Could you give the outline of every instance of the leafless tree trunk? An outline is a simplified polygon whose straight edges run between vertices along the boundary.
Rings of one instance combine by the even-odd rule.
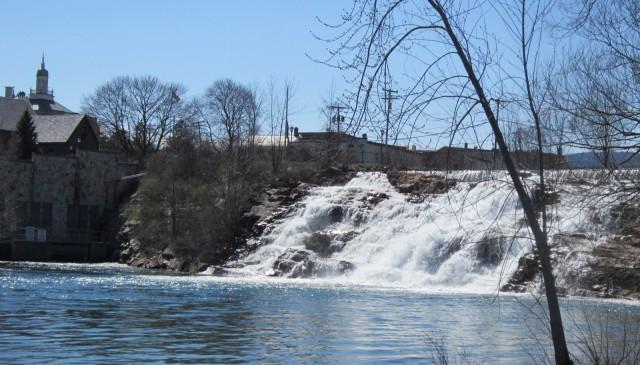
[[[289,109],[291,100],[293,93],[293,89],[290,82],[283,82],[284,94],[281,99],[276,89],[275,83],[272,82],[269,87],[269,116],[268,125],[270,133],[270,155],[272,171],[279,172],[284,157],[286,147],[289,142]]]
[[[442,21],[444,28],[450,39],[462,63],[475,90],[481,105],[493,131],[507,170],[510,176],[521,203],[530,228],[534,236],[540,260],[549,310],[551,328],[554,347],[556,364],[571,364],[563,327],[561,314],[557,295],[546,234],[538,222],[533,204],[523,184],[518,171],[512,159],[505,141],[488,99],[472,65],[451,24],[445,8],[436,0],[429,0],[430,4],[439,15]]]
[[[225,187],[226,195],[225,204],[226,219],[230,224],[235,222],[242,208],[239,202],[243,201],[239,194],[248,194],[245,177],[251,173],[255,157],[255,144],[261,110],[261,106],[254,90],[228,79],[215,81],[207,90],[203,100],[203,110],[208,124],[212,127],[210,132],[212,136],[213,143],[221,151],[222,159],[225,163]]]
[[[383,69],[393,55],[402,53],[418,59],[417,64],[426,69],[422,74],[409,80],[414,83],[404,98],[409,101],[406,108],[415,108],[425,119],[427,106],[441,100],[454,100],[454,122],[449,129],[452,141],[457,133],[479,140],[474,108],[479,105],[490,127],[534,238],[540,260],[550,316],[551,331],[557,364],[571,364],[566,343],[545,230],[541,226],[534,206],[506,143],[501,127],[496,117],[482,81],[492,60],[492,47],[488,39],[465,31],[463,27],[466,21],[476,24],[475,12],[481,5],[472,2],[466,9],[465,2],[429,0],[425,3],[417,1],[388,1],[360,0],[345,19],[337,49],[332,50],[327,63],[333,61],[341,68],[356,70],[358,88],[353,99],[355,105],[354,120],[356,125],[366,123],[367,107],[375,81],[379,79]],[[526,79],[519,87],[523,90],[532,82]],[[542,146],[542,134],[540,130],[536,139],[538,145]],[[424,48],[436,48],[440,53],[435,55]],[[530,89],[525,100],[533,101],[533,93]],[[529,105],[529,112],[539,113],[537,107]],[[349,61],[334,61],[339,55]],[[441,77],[432,81],[438,71]],[[462,71],[457,71],[462,64]],[[425,81],[429,76],[433,79]]]

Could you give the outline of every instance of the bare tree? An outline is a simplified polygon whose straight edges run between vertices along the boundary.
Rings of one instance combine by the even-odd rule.
[[[566,29],[581,36],[585,41],[578,50],[572,50],[568,61],[556,78],[554,90],[554,103],[557,109],[565,113],[566,119],[570,121],[570,130],[573,134],[570,142],[577,147],[594,151],[601,159],[602,165],[608,169],[616,169],[616,162],[612,155],[615,150],[628,152],[626,159],[634,158],[640,151],[640,4],[634,0],[621,0],[610,2],[591,0],[574,0],[569,8],[573,16],[567,18]]]
[[[183,104],[181,98],[185,91],[179,84],[165,83],[152,76],[142,77],[117,77],[97,88],[92,95],[85,97],[82,108],[84,112],[96,116],[102,127],[103,137],[114,141],[120,150],[142,162],[149,153],[158,151],[164,144],[167,137],[171,132],[176,121],[182,118]]]
[[[226,218],[229,224],[235,223],[243,208],[240,203],[244,201],[240,195],[247,194],[249,189],[247,176],[253,172],[256,153],[256,139],[261,111],[261,104],[255,91],[230,79],[216,80],[206,91],[202,101],[204,116],[210,129],[209,133],[212,137],[213,144],[225,162],[225,177],[224,181],[226,196]]]
[[[290,125],[290,103],[294,93],[292,85],[289,81],[285,81],[283,85],[283,94],[281,95],[276,89],[276,84],[273,80],[269,85],[268,94],[269,103],[268,106],[268,125],[271,141],[270,140],[271,167],[273,172],[278,172],[285,156],[285,151],[287,146],[290,141],[290,135],[289,131]]]
[[[475,110],[479,106],[491,131],[520,202],[539,255],[549,311],[551,331],[557,364],[571,364],[565,337],[544,224],[541,226],[531,198],[510,153],[491,101],[500,98],[504,95],[491,96],[486,92],[508,79],[515,84],[513,93],[518,93],[527,105],[525,111],[539,119],[539,107],[531,86],[533,82],[527,74],[530,64],[528,48],[531,28],[523,18],[531,14],[523,1],[515,24],[520,24],[519,53],[524,76],[504,77],[490,67],[500,56],[495,54],[498,44],[491,43],[491,38],[479,31],[485,3],[458,1],[427,0],[428,2],[395,0],[384,1],[360,0],[342,17],[343,24],[331,24],[331,29],[337,29],[336,47],[325,62],[342,69],[356,71],[355,111],[353,118],[355,125],[365,123],[373,88],[394,56],[401,55],[415,60],[416,74],[407,77],[410,87],[403,97],[406,103],[405,110],[413,110],[422,118],[426,118],[428,106],[442,105],[441,100],[452,106],[453,112],[440,118],[451,120],[449,130],[452,141],[456,134],[465,133],[479,140],[484,139],[478,135],[479,125]],[[537,120],[534,125],[538,131],[537,144],[542,145],[541,121]],[[534,18],[540,15],[534,12]],[[540,163],[540,171],[544,172]]]

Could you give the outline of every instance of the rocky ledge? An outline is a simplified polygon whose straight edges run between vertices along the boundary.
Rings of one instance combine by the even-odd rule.
[[[425,173],[411,172],[403,172],[394,170],[387,172],[387,177],[390,183],[395,187],[398,192],[409,195],[408,200],[415,202],[423,201],[427,195],[444,193],[456,185],[456,181],[440,175],[430,175]]]
[[[300,181],[288,179],[276,179],[250,198],[251,208],[243,214],[242,221],[243,230],[229,246],[236,249],[216,252],[187,252],[168,247],[152,249],[146,248],[135,235],[135,226],[139,223],[134,219],[123,217],[124,222],[119,230],[117,238],[121,248],[118,261],[127,265],[150,269],[167,270],[188,273],[196,273],[206,271],[211,267],[208,272],[219,273],[223,271],[216,266],[234,257],[243,255],[257,247],[250,244],[253,239],[272,227],[274,222],[285,217],[291,208],[315,186],[343,185],[352,179],[357,172],[353,170],[331,167],[320,171],[304,181]],[[129,202],[130,205],[140,204],[134,193]]]
[[[615,298],[640,299],[640,208],[638,204],[622,203],[612,210],[612,222],[608,230],[613,233],[602,237],[589,236],[584,234],[554,235],[550,240],[550,248],[552,263],[556,269],[556,284],[559,294],[605,298]],[[518,268],[507,284],[502,287],[503,291],[523,292],[532,290],[541,289],[540,278],[540,269],[537,255],[535,251],[519,259]]]

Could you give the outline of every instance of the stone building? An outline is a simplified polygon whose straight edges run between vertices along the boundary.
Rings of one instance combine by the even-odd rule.
[[[118,205],[131,190],[136,181],[127,177],[136,176],[137,165],[118,160],[117,155],[100,152],[99,129],[94,117],[74,112],[55,101],[53,91],[48,89],[48,74],[43,59],[36,76],[36,90],[32,89],[27,97],[25,93],[15,95],[12,87],[5,88],[5,97],[0,97],[0,259],[56,260],[92,261],[106,259],[109,249],[104,242],[109,233],[113,218],[117,216]],[[37,150],[28,161],[17,159],[17,124],[25,113],[30,113],[37,135]]]
[[[17,98],[12,87],[5,87],[5,96],[0,98],[0,157],[10,158],[16,149],[16,142],[17,124],[25,113],[29,113],[35,126],[37,135],[37,149],[40,153],[61,155],[74,154],[76,150],[93,151],[99,151],[99,129],[96,119],[87,115],[73,112],[56,101],[53,94],[53,90],[48,89],[48,70],[46,70],[43,56],[41,65],[36,74],[36,89],[31,89],[27,98],[26,93],[19,93]]]

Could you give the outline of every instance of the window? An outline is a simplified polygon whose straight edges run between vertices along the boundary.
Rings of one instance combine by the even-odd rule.
[[[92,231],[96,231],[100,230],[100,222],[101,220],[100,209],[99,207],[94,205],[95,206],[90,206],[89,210],[90,228]]]
[[[94,234],[100,230],[101,219],[100,206],[94,205],[68,205],[67,210],[67,228],[70,235],[76,239],[84,239],[92,234]]]
[[[52,203],[35,202],[24,202],[19,205],[18,210],[18,218],[19,216],[21,226],[30,226],[47,228],[52,226],[52,210],[53,206]]]
[[[41,214],[42,212],[41,221],[41,226],[46,227],[51,227],[52,225],[52,207],[53,207],[52,203],[42,203],[41,208]]]

